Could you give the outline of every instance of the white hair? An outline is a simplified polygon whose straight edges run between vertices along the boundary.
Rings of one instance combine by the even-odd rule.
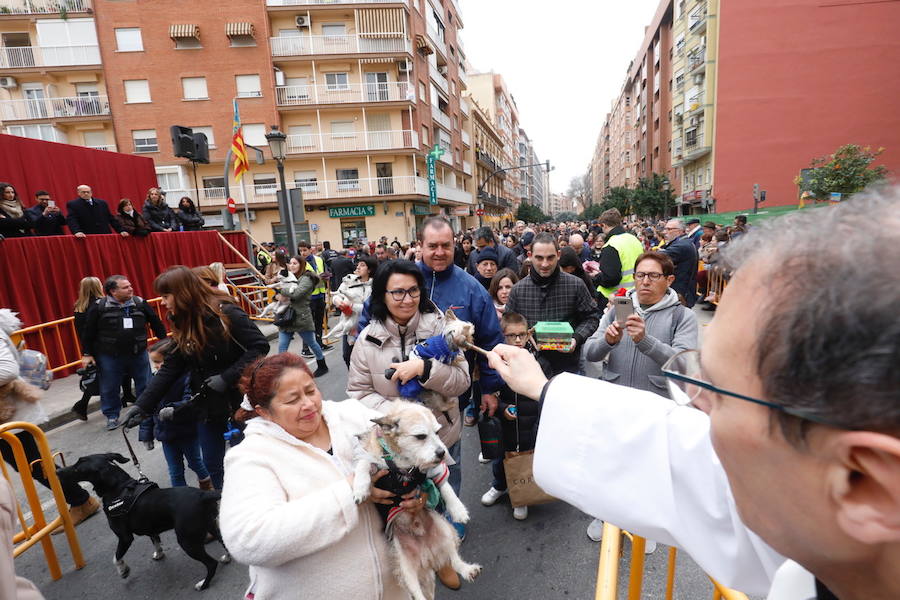
[[[10,335],[15,331],[22,327],[22,321],[17,317],[18,313],[6,308],[0,309],[0,329],[8,335]]]

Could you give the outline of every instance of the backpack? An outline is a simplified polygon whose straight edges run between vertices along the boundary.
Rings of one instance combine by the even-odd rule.
[[[48,360],[47,356],[35,350],[26,349],[19,352],[19,359],[20,377],[32,385],[45,390],[49,389],[53,378],[53,374],[48,368]]]

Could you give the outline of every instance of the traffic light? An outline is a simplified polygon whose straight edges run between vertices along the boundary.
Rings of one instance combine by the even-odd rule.
[[[195,140],[193,132],[191,128],[174,125],[170,127],[170,133],[172,141],[174,156],[185,158],[191,160],[195,160]],[[208,161],[208,149],[207,151],[207,163]]]

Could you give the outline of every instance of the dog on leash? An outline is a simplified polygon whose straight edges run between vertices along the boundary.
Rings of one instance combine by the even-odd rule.
[[[191,487],[159,488],[152,482],[134,480],[116,464],[130,461],[119,453],[107,453],[82,456],[75,464],[58,470],[57,474],[62,481],[91,483],[96,493],[101,497],[110,528],[119,540],[113,560],[119,575],[123,579],[130,575],[130,567],[122,560],[137,534],[150,537],[154,547],[153,560],[162,560],[164,556],[159,535],[163,532],[174,529],[179,544],[188,556],[204,564],[207,575],[193,586],[199,591],[207,589],[216,573],[218,562],[207,553],[204,548],[207,532],[222,544],[217,521],[220,492],[206,491]],[[227,552],[218,560],[223,563],[230,563],[231,557]]]
[[[442,499],[451,518],[458,523],[468,523],[469,513],[449,484],[447,467],[444,460],[448,453],[446,447],[437,435],[440,426],[431,411],[422,405],[401,400],[394,400],[384,416],[373,420],[377,426],[368,434],[361,438],[354,465],[354,500],[358,505],[368,498],[372,475],[383,469],[389,472],[374,485],[395,492],[398,496],[418,489],[433,496],[433,500]],[[376,504],[386,521],[386,530],[395,571],[398,579],[414,600],[430,600],[434,597],[435,572],[448,564],[467,581],[473,581],[483,569],[480,565],[467,563],[459,555],[459,540],[455,529],[444,517],[428,506],[413,514],[399,507]]]

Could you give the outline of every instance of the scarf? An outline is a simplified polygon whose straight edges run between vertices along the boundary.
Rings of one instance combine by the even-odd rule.
[[[11,218],[19,219],[23,217],[24,213],[23,207],[18,200],[14,198],[11,200],[5,200],[7,199],[0,200],[0,209]]]
[[[541,288],[548,286],[558,278],[560,271],[559,265],[557,264],[553,272],[548,277],[542,277],[533,265],[529,275],[534,283]]]

